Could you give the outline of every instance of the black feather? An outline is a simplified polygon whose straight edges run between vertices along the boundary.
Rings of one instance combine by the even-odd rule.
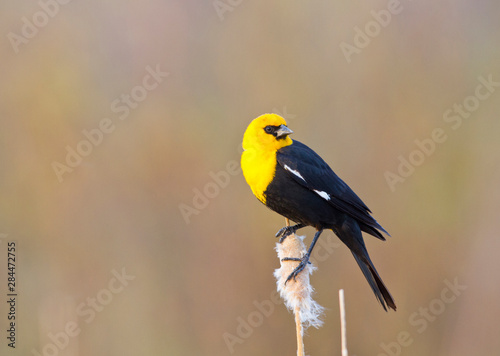
[[[264,193],[266,206],[286,217],[298,223],[315,227],[318,231],[330,228],[351,251],[375,295],[385,309],[390,308],[396,310],[396,306],[392,297],[382,281],[370,259],[363,240],[362,231],[372,235],[384,241],[385,239],[381,232],[387,233],[385,229],[370,215],[371,211],[346,183],[339,178],[322,158],[307,146],[297,141],[293,141],[291,145],[279,149],[276,154],[277,160],[274,177]],[[323,192],[328,194],[328,199],[317,192]]]

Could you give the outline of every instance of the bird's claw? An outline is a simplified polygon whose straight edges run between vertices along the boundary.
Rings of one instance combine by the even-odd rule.
[[[285,226],[278,231],[275,236],[278,237],[280,237],[279,243],[282,243],[286,238],[288,236],[294,233],[296,229],[295,228],[294,226]]]
[[[296,281],[296,278],[301,271],[310,263],[308,254],[307,254],[303,256],[305,257],[300,258],[288,257],[283,258],[281,261],[300,261],[300,262],[297,266],[287,278],[285,282],[285,285],[293,278],[294,281]]]
[[[286,226],[282,228],[275,234],[275,237],[279,237],[285,234],[286,232],[291,226]]]

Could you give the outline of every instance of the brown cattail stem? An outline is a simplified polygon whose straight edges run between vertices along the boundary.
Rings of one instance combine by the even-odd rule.
[[[341,324],[341,352],[342,356],[348,356],[347,344],[346,337],[346,320],[345,309],[344,290],[340,288],[339,293],[340,314]]]
[[[276,248],[280,261],[281,267],[274,272],[277,282],[277,288],[287,308],[294,313],[296,325],[297,343],[297,356],[305,356],[304,350],[303,335],[305,330],[311,325],[317,328],[322,325],[320,317],[324,309],[312,299],[313,290],[309,278],[315,267],[309,264],[294,278],[286,282],[288,277],[294,270],[299,265],[300,261],[292,260],[282,260],[285,258],[293,258],[300,259],[308,252],[303,241],[303,237],[292,234],[285,238],[281,243],[276,243]],[[288,218],[285,223],[290,226]]]
[[[295,317],[296,326],[297,344],[297,356],[305,356],[303,338],[303,330],[302,323],[300,319],[300,310],[298,306],[296,306],[294,311]]]

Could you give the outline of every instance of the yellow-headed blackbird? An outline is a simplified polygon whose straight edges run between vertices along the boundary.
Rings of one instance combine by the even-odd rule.
[[[282,228],[276,235],[281,241],[297,230],[306,226],[311,226],[317,229],[316,233],[306,255],[300,259],[300,263],[287,280],[294,278],[305,268],[315,244],[324,229],[331,229],[351,251],[373,291],[385,310],[386,306],[396,310],[395,303],[371,261],[363,240],[362,231],[385,241],[381,232],[389,233],[370,215],[371,211],[346,183],[339,178],[322,158],[307,146],[288,137],[293,133],[286,125],[286,121],[277,114],[264,114],[251,122],[245,132],[242,145],[244,150],[241,161],[243,173],[255,196],[270,209],[297,223],[296,225]]]

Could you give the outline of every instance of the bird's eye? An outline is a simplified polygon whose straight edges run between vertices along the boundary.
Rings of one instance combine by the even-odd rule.
[[[273,130],[272,126],[266,126],[264,129],[266,133],[270,134],[274,131]]]

